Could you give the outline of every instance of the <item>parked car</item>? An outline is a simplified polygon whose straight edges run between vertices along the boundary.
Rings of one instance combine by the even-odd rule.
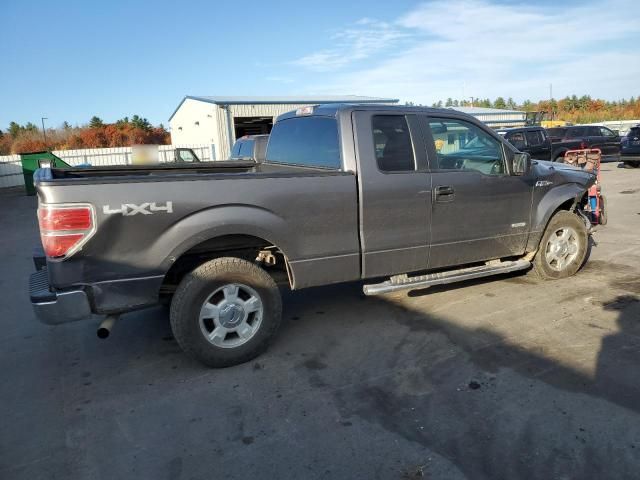
[[[621,144],[619,135],[615,132],[604,126],[568,126],[568,127],[547,128],[547,134],[551,138],[552,146],[552,159],[555,161],[561,160],[564,156],[565,152],[569,150],[593,148],[597,148],[602,151],[603,161],[618,161],[620,157]]]
[[[621,143],[621,160],[625,166],[636,167],[640,167],[640,125],[631,128],[625,137],[622,138]]]
[[[588,188],[595,183],[595,175],[569,166],[533,161],[475,118],[453,110],[377,105],[327,105],[302,108],[279,117],[271,133],[264,163],[240,160],[205,163],[36,170],[40,231],[45,267],[31,275],[30,296],[37,316],[45,323],[55,324],[88,318],[92,314],[107,315],[97,333],[106,336],[121,313],[158,304],[164,298],[171,298],[170,320],[175,338],[184,351],[208,366],[221,367],[248,361],[263,352],[279,328],[282,308],[279,287],[295,289],[359,280],[366,282],[364,292],[369,295],[454,282],[531,268],[543,279],[559,279],[575,274],[586,257],[590,224],[582,210],[588,201]]]
[[[533,159],[546,160],[552,160],[552,146],[551,141],[544,128],[536,126],[530,126],[528,127],[522,127],[498,130],[498,134],[502,136],[518,150],[522,152],[528,152]]]
[[[265,153],[269,135],[263,134],[265,135],[247,135],[242,137],[235,142],[232,149],[230,158],[235,160],[236,159],[253,160],[259,163],[265,160]]]
[[[190,148],[180,148],[182,147],[174,149],[174,154],[175,162],[180,163],[187,163],[200,162],[200,160],[196,153]]]

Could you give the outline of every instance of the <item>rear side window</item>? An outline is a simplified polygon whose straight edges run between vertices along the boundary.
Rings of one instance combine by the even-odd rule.
[[[376,159],[379,170],[386,172],[394,172],[411,171],[415,170],[415,161],[412,143],[406,117],[402,115],[374,115],[372,118],[372,125],[374,144]]]
[[[294,165],[326,168],[339,169],[341,165],[338,136],[337,122],[334,118],[310,116],[312,117],[298,117],[282,120],[276,123],[271,132],[267,148],[266,157],[266,162]]]
[[[236,158],[239,156],[239,152],[241,147],[242,142],[241,141],[237,141],[233,146],[231,153],[231,157]]]
[[[539,131],[533,130],[535,131],[526,131],[525,134],[527,142],[529,146],[538,146],[542,144],[543,140],[541,136]]]
[[[586,128],[582,127],[577,128],[568,129],[567,138],[576,138],[581,137],[586,135]]]
[[[549,128],[551,129],[547,129],[547,134],[551,137],[560,138],[564,138],[565,134],[567,133],[567,129],[565,128]]]

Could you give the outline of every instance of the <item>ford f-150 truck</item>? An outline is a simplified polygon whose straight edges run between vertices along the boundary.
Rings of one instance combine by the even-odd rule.
[[[544,279],[558,279],[574,274],[585,260],[591,225],[582,211],[595,176],[567,165],[531,160],[473,117],[451,110],[375,105],[322,105],[304,108],[279,116],[269,139],[264,163],[238,161],[144,166],[39,169],[35,176],[43,256],[36,255],[37,270],[30,279],[30,294],[36,314],[44,323],[55,324],[88,318],[93,314],[106,315],[97,334],[106,336],[120,314],[169,300],[173,334],[183,350],[208,366],[219,367],[249,361],[266,348],[282,321],[280,287],[294,289],[361,280],[367,295],[447,283],[531,268]]]

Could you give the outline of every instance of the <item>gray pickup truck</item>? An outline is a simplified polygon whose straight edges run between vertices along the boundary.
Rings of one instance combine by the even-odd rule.
[[[532,160],[474,118],[451,110],[375,105],[319,105],[281,115],[272,129],[264,163],[238,161],[135,167],[39,169],[34,177],[39,199],[38,217],[44,254],[35,256],[37,271],[31,276],[30,295],[37,317],[51,325],[88,318],[93,314],[106,315],[97,333],[106,337],[119,314],[169,301],[173,334],[185,352],[212,367],[228,366],[251,360],[266,348],[282,321],[280,287],[295,289],[352,281],[364,281],[364,293],[369,295],[471,279],[531,268],[544,279],[564,278],[575,273],[586,259],[591,225],[583,211],[594,176],[566,165]]]

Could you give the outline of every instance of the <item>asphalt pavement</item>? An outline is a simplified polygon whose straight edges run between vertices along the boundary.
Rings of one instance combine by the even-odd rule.
[[[609,224],[596,232],[590,258],[581,272],[566,281],[544,282],[526,273],[365,299],[360,284],[339,285],[284,294],[284,326],[270,350],[255,361],[229,369],[208,370],[183,355],[171,335],[166,310],[160,307],[123,316],[107,341],[96,338],[98,319],[50,328],[37,322],[28,303],[27,280],[32,267],[31,247],[38,242],[34,199],[12,190],[0,193],[0,287],[2,291],[0,345],[0,407],[0,479],[7,479],[322,479],[640,479],[640,170],[604,165],[603,188],[608,199]]]

